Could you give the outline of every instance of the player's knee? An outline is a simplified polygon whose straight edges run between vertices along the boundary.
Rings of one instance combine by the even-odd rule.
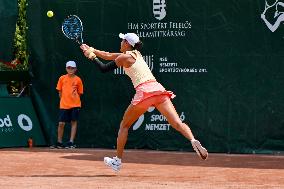
[[[128,132],[129,128],[126,124],[121,124],[120,126],[120,130],[126,131],[127,130]]]
[[[120,123],[119,133],[118,131],[119,135],[124,135],[128,133],[129,127],[125,126],[127,125],[121,124]]]
[[[127,123],[127,122],[123,120],[122,122],[121,120],[120,127],[122,129],[127,129],[128,130],[129,129],[131,125]]]

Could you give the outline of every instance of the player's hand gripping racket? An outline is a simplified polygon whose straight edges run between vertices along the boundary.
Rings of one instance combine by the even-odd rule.
[[[66,18],[65,18],[62,24],[62,31],[65,36],[70,39],[74,40],[80,45],[84,44],[83,43],[82,33],[83,31],[83,26],[81,21],[79,17],[75,15],[70,15]]]

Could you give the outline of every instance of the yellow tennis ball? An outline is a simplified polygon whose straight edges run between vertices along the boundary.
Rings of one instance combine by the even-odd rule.
[[[52,18],[54,14],[53,11],[47,11],[47,16],[51,18],[51,16]]]

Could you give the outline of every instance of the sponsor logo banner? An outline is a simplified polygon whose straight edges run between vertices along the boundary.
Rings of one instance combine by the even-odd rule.
[[[36,145],[45,145],[46,143],[38,120],[32,104],[30,98],[25,97],[21,98],[0,98],[0,147],[27,146],[27,142],[29,138],[33,138],[33,140]]]

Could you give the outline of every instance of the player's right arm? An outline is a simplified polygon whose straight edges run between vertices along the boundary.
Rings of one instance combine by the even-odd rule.
[[[113,55],[112,58],[116,57],[114,60],[110,59],[111,61],[105,64],[103,63],[99,60],[94,52],[94,50],[92,47],[88,47],[88,46],[84,44],[79,47],[83,50],[84,54],[88,59],[93,61],[103,73],[111,71],[119,67],[125,67],[127,68],[131,66],[136,61],[130,54],[116,53],[111,53],[109,54],[110,56]],[[102,52],[101,50],[100,52]]]
[[[108,52],[95,49],[94,49],[93,53],[97,55],[96,56],[105,60],[114,60],[120,55],[122,54],[120,53],[110,53]]]
[[[89,45],[83,44],[79,47],[83,50],[84,54],[86,50],[87,51],[88,50],[89,52],[87,53],[93,52],[96,56],[105,60],[115,60],[118,56],[122,54],[123,53],[112,53],[104,51],[98,50],[99,49],[95,49],[92,47],[87,46]]]

